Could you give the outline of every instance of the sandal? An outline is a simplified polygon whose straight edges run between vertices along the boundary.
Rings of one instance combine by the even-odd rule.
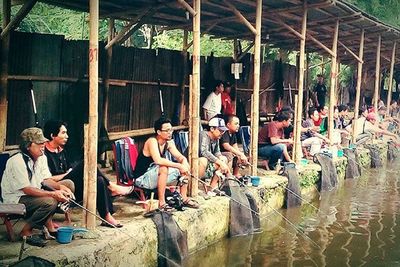
[[[100,226],[112,228],[122,228],[123,226],[123,225],[119,223],[115,224],[102,222],[100,225]]]
[[[26,243],[32,246],[42,247],[46,246],[46,245],[48,241],[44,240],[40,237],[36,235],[26,236]]]
[[[162,211],[167,212],[171,212],[175,209],[174,208],[165,203],[166,204],[164,204],[161,206],[159,206],[159,210]]]
[[[187,198],[183,203],[184,206],[189,208],[198,209],[200,207],[197,201],[193,199],[189,198]]]

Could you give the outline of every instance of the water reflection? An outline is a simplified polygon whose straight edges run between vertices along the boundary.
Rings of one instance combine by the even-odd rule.
[[[252,236],[226,239],[192,255],[185,262],[184,266],[310,266],[400,266],[400,231],[398,223],[400,198],[399,193],[400,180],[398,180],[400,163],[388,164],[387,170],[370,170],[362,177],[352,180],[346,180],[343,186],[334,191],[321,193],[321,200],[315,199],[311,206],[306,204],[298,208],[279,211],[299,229],[295,229],[278,216],[271,216],[263,222],[263,233]]]

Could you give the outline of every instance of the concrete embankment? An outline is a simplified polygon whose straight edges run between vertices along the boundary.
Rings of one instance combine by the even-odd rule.
[[[59,244],[55,241],[51,241],[45,248],[28,247],[23,256],[34,255],[49,260],[59,266],[157,266],[157,234],[155,226],[152,220],[142,216],[142,210],[137,206],[133,205],[133,200],[119,197],[115,202],[117,212],[116,216],[125,226],[119,230],[100,227],[86,235],[84,239],[75,239],[72,243],[64,245]],[[229,199],[225,197],[216,197],[208,200],[198,197],[201,208],[197,210],[193,209],[188,209],[183,212],[175,212],[174,217],[181,229],[187,233],[187,240],[190,253],[216,242],[228,235],[229,225]],[[284,197],[287,178],[268,171],[258,170],[261,177],[261,183],[259,187],[247,187],[256,199],[262,217],[272,217],[279,216],[272,210],[281,208],[284,203]],[[311,163],[299,167],[302,196],[306,199],[311,199],[317,195],[316,183],[318,182],[320,169],[319,165]],[[0,265],[14,261],[18,254],[20,244],[1,241],[0,245]],[[339,186],[343,183],[347,160],[344,156],[334,160],[338,174]],[[369,153],[367,149],[358,149],[358,163],[367,169],[370,164]],[[81,217],[81,211],[74,209],[74,223],[79,226]],[[382,160],[386,161],[387,147],[380,144]],[[5,230],[0,230],[2,235]]]

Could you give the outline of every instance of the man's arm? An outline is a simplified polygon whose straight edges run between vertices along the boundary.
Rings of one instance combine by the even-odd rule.
[[[291,139],[284,139],[277,137],[270,137],[271,143],[274,145],[280,143],[288,144],[292,144],[293,142],[293,140]]]
[[[68,200],[69,199],[65,196],[65,192],[61,191],[62,190],[48,191],[37,188],[29,186],[22,189],[23,192],[27,195],[35,197],[51,197],[55,199],[60,202],[64,202]]]

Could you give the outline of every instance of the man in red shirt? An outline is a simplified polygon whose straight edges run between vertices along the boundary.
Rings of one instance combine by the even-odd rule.
[[[230,115],[234,114],[234,112],[232,104],[232,100],[230,95],[231,91],[231,84],[228,82],[226,82],[224,87],[224,91],[221,94],[222,110],[222,114],[225,115]]]
[[[287,150],[287,145],[293,144],[293,139],[285,139],[283,129],[289,126],[291,121],[291,115],[286,112],[281,112],[276,115],[275,120],[262,127],[260,131],[258,136],[259,142],[258,156],[265,159],[268,159],[268,166],[270,169],[274,169],[278,160],[279,159],[287,161],[291,161],[290,157]]]

